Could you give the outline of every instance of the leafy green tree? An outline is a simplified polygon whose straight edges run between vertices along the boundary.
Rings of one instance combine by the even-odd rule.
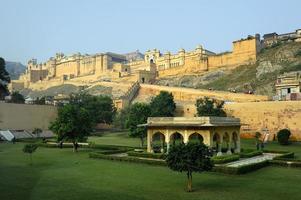
[[[95,124],[91,115],[88,110],[82,107],[76,105],[68,104],[58,109],[58,116],[55,121],[51,122],[49,129],[56,133],[59,141],[68,140],[72,142],[73,144],[73,148],[74,152],[77,152],[78,144],[78,142],[80,142],[84,140],[90,133],[95,125]]]
[[[260,150],[260,147],[262,143],[261,138],[262,134],[260,132],[256,132],[255,135],[256,149],[259,150]]]
[[[0,57],[0,99],[2,99],[7,95],[8,95],[9,91],[8,93],[7,85],[10,81],[9,73],[6,71],[5,66],[5,61],[4,59]]]
[[[38,97],[34,102],[34,104],[41,105],[45,105],[45,97],[39,97],[41,98]]]
[[[286,129],[281,129],[279,132],[278,130],[277,137],[279,144],[284,145],[288,145],[289,143],[289,138],[291,134],[290,130]]]
[[[184,144],[174,145],[171,147],[166,159],[167,165],[171,170],[182,172],[186,172],[188,181],[187,184],[187,191],[190,192],[192,191],[192,174],[193,172],[197,172],[201,173],[202,172],[211,170],[212,166],[213,166],[210,157],[212,157],[212,151],[207,146],[202,143],[201,144],[191,143],[187,143],[189,144]]]
[[[78,94],[74,94],[70,96],[70,104],[79,106],[80,107],[85,108],[89,113],[94,123],[106,123],[111,124],[113,120],[116,110],[114,106],[113,102],[111,98],[107,96],[93,96],[84,92]]]
[[[41,132],[42,134],[42,129],[38,128],[36,128],[32,131],[32,134],[36,135],[39,139]]]
[[[114,117],[113,122],[114,127],[121,129],[125,129],[127,128],[126,124],[128,120],[130,110],[130,106],[127,107],[123,109],[122,109],[116,113]]]
[[[150,115],[151,110],[149,104],[141,103],[134,103],[134,104],[130,106],[130,109],[128,117],[126,124],[126,127],[129,128],[131,137],[139,137],[141,141],[141,147],[143,147],[144,143],[144,139],[146,135],[146,128],[144,127],[137,127],[137,125],[146,123],[147,121],[147,119]]]
[[[12,93],[11,96],[11,100],[8,102],[13,103],[24,104],[25,100],[24,96],[17,91],[16,91]]]
[[[32,155],[36,150],[38,148],[37,144],[25,144],[23,148],[23,151],[24,153],[28,153],[30,156],[30,165],[32,165]]]
[[[226,115],[225,111],[223,109],[224,101],[220,101],[213,99],[209,99],[208,97],[204,97],[206,98],[197,99],[196,103],[197,111],[197,115],[200,116],[216,116],[225,117]]]
[[[153,98],[150,103],[151,111],[151,116],[154,117],[173,117],[176,107],[172,93],[167,92],[165,91],[161,91],[160,94]]]

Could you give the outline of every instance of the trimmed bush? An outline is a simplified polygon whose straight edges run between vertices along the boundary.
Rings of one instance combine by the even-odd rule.
[[[221,164],[235,161],[239,160],[240,156],[238,155],[232,154],[234,155],[230,155],[214,156],[212,157],[211,160],[213,163],[214,164]]]
[[[283,130],[278,131],[277,135],[277,139],[279,143],[279,144],[284,145],[288,145],[289,143],[289,138],[291,134],[290,130],[286,129],[281,129]]]
[[[254,171],[258,169],[262,168],[268,165],[270,163],[267,161],[261,161],[263,162],[255,163],[254,163],[237,167],[218,166],[215,166],[213,169],[213,171],[218,172],[229,174],[243,174]]]
[[[114,154],[125,153],[126,151],[127,150],[115,149],[113,150],[101,150],[96,152],[96,153],[100,153],[106,155]]]
[[[160,153],[156,153],[140,152],[130,151],[126,153],[130,156],[137,157],[149,158],[158,159],[164,159],[166,158],[166,154]]]
[[[125,146],[113,145],[103,145],[99,144],[89,143],[89,148],[95,149],[110,150],[121,150],[130,151],[134,149],[134,147]]]
[[[259,150],[250,150],[252,151],[246,150],[248,151],[243,151],[240,153],[240,157],[243,158],[249,158],[261,155],[263,154],[263,152]]]
[[[289,160],[283,161],[285,160],[272,160],[268,162],[270,163],[270,164],[278,166],[287,167],[292,167],[301,168],[301,160],[296,160],[298,161],[294,160],[288,161]]]
[[[131,162],[136,163],[140,163],[152,165],[166,166],[166,162],[162,160],[150,160],[142,159],[134,157],[120,157],[109,155],[105,155],[101,153],[93,152],[89,153],[89,155],[90,158],[100,159],[111,160],[118,161]]]

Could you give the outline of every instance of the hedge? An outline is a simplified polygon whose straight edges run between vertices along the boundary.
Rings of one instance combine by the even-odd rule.
[[[42,143],[38,143],[36,144],[40,147],[55,148],[59,148],[59,144],[54,144]],[[73,145],[71,144],[63,144],[63,148],[73,148]],[[81,147],[81,145],[78,146]]]
[[[243,151],[240,153],[240,157],[243,158],[249,158],[257,156],[262,155],[263,152],[259,150],[249,150],[251,151],[247,150],[249,151]]]
[[[211,160],[214,164],[221,164],[230,162],[239,160],[240,156],[238,155],[232,154],[234,155],[230,155],[214,156],[212,157]]]
[[[113,150],[104,150],[96,151],[96,153],[100,153],[106,155],[115,154],[128,152],[125,150],[119,149],[115,149]]]
[[[278,166],[287,167],[293,167],[300,168],[301,166],[301,161],[299,160],[290,160],[292,161],[284,160],[272,160],[268,162],[270,163],[270,164]]]
[[[257,163],[254,163],[246,165],[235,167],[230,167],[219,165],[221,166],[214,166],[212,170],[212,171],[217,172],[219,172],[229,174],[244,174],[264,167],[268,165],[270,163],[267,161],[268,160]]]
[[[294,158],[294,152],[283,151],[279,150],[264,150],[264,153],[271,153],[282,154],[280,155],[279,155],[273,158],[273,160],[285,160]]]
[[[130,151],[126,153],[130,156],[138,157],[147,158],[160,159],[164,159],[166,158],[166,154],[162,153],[154,153],[142,152]]]
[[[147,164],[152,165],[166,166],[166,162],[162,160],[150,160],[142,159],[134,157],[119,157],[110,155],[106,155],[101,153],[94,152],[90,152],[89,155],[90,158],[101,159],[109,160],[120,161],[128,162],[139,163]]]
[[[129,151],[134,149],[134,147],[127,146],[111,145],[107,145],[97,144],[89,143],[89,146],[87,147],[94,149],[112,150],[122,150]]]

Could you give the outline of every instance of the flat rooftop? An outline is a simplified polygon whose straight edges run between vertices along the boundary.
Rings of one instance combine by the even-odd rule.
[[[206,127],[227,126],[239,126],[241,125],[240,120],[239,118],[225,117],[149,117],[146,124],[141,124],[137,126],[141,127],[145,126],[150,127],[198,127]]]

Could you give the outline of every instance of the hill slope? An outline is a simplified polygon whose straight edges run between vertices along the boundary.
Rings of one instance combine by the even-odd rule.
[[[160,85],[165,85],[186,87],[201,88],[206,89],[211,88],[215,90],[222,90],[226,91],[232,89],[234,89],[239,92],[244,92],[248,90],[253,90],[257,94],[273,96],[275,92],[274,84],[278,75],[288,72],[301,70],[301,43],[284,43],[286,44],[281,44],[268,48],[263,49],[259,54],[257,62],[252,65],[243,65],[231,70],[223,69],[218,70],[199,75],[183,75],[183,76],[163,78],[155,82]]]
[[[15,80],[18,79],[21,74],[25,72],[26,66],[25,66],[19,62],[14,62],[6,61],[6,69],[8,72],[10,76],[11,80]]]

